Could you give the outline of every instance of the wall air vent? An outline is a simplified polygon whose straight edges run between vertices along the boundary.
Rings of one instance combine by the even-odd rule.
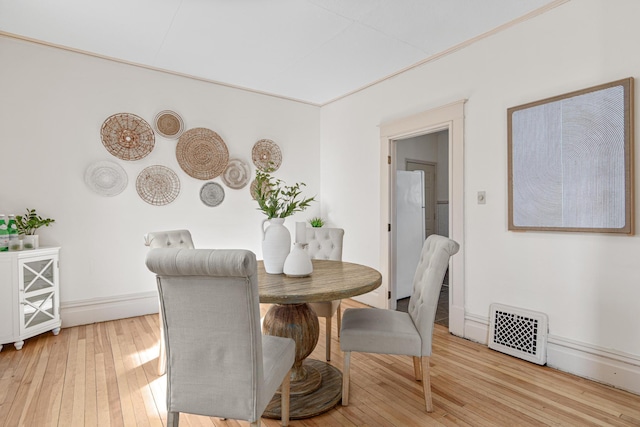
[[[490,317],[489,348],[541,365],[546,364],[546,352],[548,328],[548,318],[546,314],[522,309],[494,303],[490,305]]]

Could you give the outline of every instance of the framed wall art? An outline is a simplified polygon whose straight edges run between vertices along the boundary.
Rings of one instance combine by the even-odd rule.
[[[508,109],[508,162],[509,230],[518,230],[600,232],[634,234],[633,162],[633,78],[627,78]]]

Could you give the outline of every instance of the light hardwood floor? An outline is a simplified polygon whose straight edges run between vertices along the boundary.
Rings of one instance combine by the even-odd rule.
[[[290,422],[291,427],[357,426],[421,426],[444,425],[483,426],[640,426],[640,396],[622,391],[492,351],[484,346],[451,336],[445,327],[436,325],[431,366],[434,413],[425,413],[421,385],[413,379],[412,358],[353,353],[352,359],[350,406],[336,408],[318,417]],[[57,337],[49,333],[27,340],[21,352],[8,345],[0,353],[0,426],[163,426],[166,422],[165,377],[156,375],[159,332],[157,314],[121,320],[63,329]],[[249,423],[190,415],[181,415],[181,426],[247,426]],[[342,360],[336,340],[333,347],[332,364],[341,368]],[[311,357],[322,359],[324,355],[324,338],[320,337],[319,343]],[[350,300],[344,300],[343,309],[361,305]],[[263,419],[263,425],[276,427],[280,421]]]

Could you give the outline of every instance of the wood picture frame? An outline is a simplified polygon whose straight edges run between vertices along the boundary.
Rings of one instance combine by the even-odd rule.
[[[632,77],[514,107],[508,109],[508,229],[514,231],[563,231],[616,233],[632,235],[634,231],[633,110],[633,91],[634,81]]]

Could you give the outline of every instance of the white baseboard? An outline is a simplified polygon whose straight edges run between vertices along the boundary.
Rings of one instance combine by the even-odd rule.
[[[60,312],[63,328],[94,323],[144,315],[158,312],[159,308],[157,291],[123,295],[115,297],[99,298],[62,303],[60,308]]]
[[[640,395],[640,356],[634,355],[577,342],[565,338],[549,335],[547,346],[547,365],[554,368],[585,378],[616,387]]]
[[[488,343],[489,319],[485,317],[469,314],[465,314],[465,325],[464,329],[465,333],[464,337],[472,341],[482,344],[487,345]]]
[[[576,342],[565,338],[549,335],[547,342],[547,366],[561,371],[631,392],[635,394],[640,394],[640,356],[602,348],[588,344]],[[465,314],[465,338],[475,342],[487,345],[489,334],[489,319],[481,316]]]

